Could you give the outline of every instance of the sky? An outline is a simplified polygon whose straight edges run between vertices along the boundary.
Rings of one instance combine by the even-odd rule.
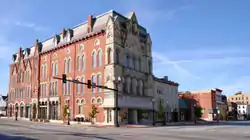
[[[154,75],[159,77],[168,76],[169,80],[180,83],[179,91],[219,88],[223,89],[223,94],[230,95],[238,91],[246,93],[250,93],[250,20],[249,16],[250,12],[250,0],[244,0],[177,0],[98,0],[85,1],[81,0],[52,0],[44,0],[40,1],[28,0],[1,0],[0,9],[0,62],[1,66],[0,73],[0,94],[6,95],[8,91],[9,81],[9,65],[12,61],[12,54],[17,51],[19,47],[26,48],[32,46],[36,39],[44,40],[60,32],[62,28],[70,28],[87,20],[87,16],[91,14],[96,15],[106,12],[112,9],[122,14],[126,14],[132,11],[135,12],[139,23],[147,29],[151,36],[152,42]]]

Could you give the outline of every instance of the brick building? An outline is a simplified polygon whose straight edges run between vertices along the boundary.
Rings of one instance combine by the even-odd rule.
[[[228,101],[230,102],[239,103],[243,104],[250,105],[250,94],[244,94],[240,92],[236,93],[235,95],[229,96],[228,97]]]
[[[67,74],[67,78],[85,82],[89,79],[98,85],[104,85],[114,89],[119,82],[118,89],[120,93],[118,99],[118,104],[121,110],[119,115],[120,119],[127,118],[127,123],[138,123],[138,109],[152,109],[153,88],[152,61],[152,54],[151,49],[152,43],[150,37],[145,28],[138,24],[136,16],[134,12],[124,16],[112,10],[108,12],[94,17],[89,15],[87,21],[72,28],[67,29],[63,28],[61,33],[53,36],[44,41],[36,40],[31,48],[19,49],[17,53],[13,55],[13,62],[10,66],[10,77],[8,111],[8,115],[13,117],[16,111],[21,118],[58,120],[63,119],[63,108],[65,104],[70,106],[70,118],[73,119],[80,116],[86,118],[91,110],[92,105],[96,105],[99,112],[96,119],[96,123],[114,124],[114,91],[110,91],[96,88],[90,89],[82,85],[68,82],[64,85],[61,80],[53,79],[53,76],[61,77],[62,74]],[[125,111],[126,117],[123,117]],[[117,79],[122,79],[118,82]]]
[[[220,89],[214,88],[216,89],[205,90],[193,91],[181,92],[179,95],[180,98],[183,99],[187,99],[192,100],[193,103],[192,104],[203,109],[203,114],[201,119],[208,120],[213,120],[216,118],[217,110],[218,110],[223,107],[221,106],[225,103],[223,102],[222,101],[222,90]]]

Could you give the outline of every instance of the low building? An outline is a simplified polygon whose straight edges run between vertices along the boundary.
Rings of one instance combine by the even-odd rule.
[[[175,82],[168,80],[168,77],[166,76],[162,78],[158,78],[154,77],[154,88],[155,98],[157,102],[158,103],[163,103],[163,106],[166,117],[167,120],[172,121],[178,121],[179,119],[179,109],[178,92],[178,88],[179,84]],[[156,104],[156,109],[158,109],[158,104]]]
[[[193,91],[181,92],[180,95],[181,96],[184,98],[188,98],[192,100],[193,100],[194,104],[193,105],[197,107],[201,107],[203,112],[201,119],[209,121],[215,120],[217,119],[217,115],[221,112],[219,111],[218,111],[224,103],[222,101],[222,90],[217,88],[213,88],[215,89],[203,90]]]
[[[7,105],[7,96],[4,96],[0,95],[0,116],[5,116],[6,115]]]
[[[238,92],[233,95],[231,96],[228,96],[228,101],[231,102],[245,104],[250,105],[250,94],[242,93],[243,92]]]
[[[241,120],[245,120],[249,118],[250,118],[250,105],[242,104],[238,103],[237,105],[238,119]]]

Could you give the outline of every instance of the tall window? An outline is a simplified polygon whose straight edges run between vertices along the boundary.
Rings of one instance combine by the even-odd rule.
[[[42,80],[44,77],[44,66],[42,66]]]
[[[69,86],[70,84],[69,91],[70,89],[69,94],[72,95],[73,83],[71,82],[70,81]]]
[[[135,57],[133,55],[132,60],[131,68],[134,69],[135,67]]]
[[[52,72],[52,76],[54,76],[55,70],[54,69],[54,65],[55,65],[52,61],[52,68],[51,66]]]
[[[126,55],[125,58],[125,67],[127,67],[128,69],[129,65],[129,55]]]
[[[107,63],[110,64],[111,62],[111,49],[109,47],[107,54]]]
[[[102,64],[102,52],[103,51],[99,50],[97,55],[98,59],[98,66],[101,66]]]
[[[58,75],[58,63],[55,63],[55,75]]]
[[[84,93],[85,87],[85,86],[86,85],[82,84],[82,93]],[[85,83],[85,78],[83,76],[81,80],[83,83]]]
[[[65,58],[64,63],[64,73],[67,74],[67,60]]]
[[[80,71],[81,69],[81,57],[79,55],[77,58],[77,70]]]
[[[81,91],[80,92],[81,88],[81,84],[77,84],[77,89],[76,87],[77,91],[75,91],[79,94]],[[76,79],[79,81],[80,81],[80,79]]]
[[[82,70],[85,70],[85,60],[86,62],[85,57],[83,54],[82,59]]]
[[[148,71],[150,74],[152,69],[151,62],[152,61],[148,61]]]
[[[68,62],[68,73],[71,73],[71,59],[69,59]]]
[[[96,83],[95,79],[95,75],[92,75],[92,79],[91,77],[92,83]],[[94,93],[95,92],[95,88],[92,87],[92,92]]]
[[[138,58],[138,70],[141,71],[141,58]]]
[[[97,77],[97,85],[101,85],[101,74],[98,74]],[[98,88],[98,91],[101,92],[101,88]]]
[[[92,67],[95,68],[96,66],[96,52],[93,52],[92,55]]]
[[[116,50],[115,55],[115,63],[118,64],[119,64],[119,54],[118,50]]]
[[[78,114],[82,114],[82,105],[80,103],[78,106]]]

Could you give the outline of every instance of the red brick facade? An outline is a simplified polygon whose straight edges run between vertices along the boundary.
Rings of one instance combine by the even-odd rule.
[[[71,70],[67,74],[67,79],[76,79],[79,77],[80,81],[84,76],[84,81],[82,82],[87,82],[88,79],[92,80],[92,75],[95,75],[96,82],[98,74],[102,75],[100,76],[101,81],[97,84],[104,84],[105,51],[106,42],[105,31],[103,30],[93,32],[89,28],[93,28],[90,24],[87,30],[87,36],[81,38],[72,42],[67,43],[62,45],[58,44],[59,47],[40,53],[39,47],[40,43],[39,41],[35,41],[35,46],[34,55],[28,58],[25,58],[25,54],[22,53],[27,51],[20,48],[18,54],[13,56],[14,58],[19,59],[16,62],[10,65],[10,74],[9,95],[8,108],[9,106],[8,115],[10,116],[14,116],[14,112],[16,108],[15,105],[20,107],[28,104],[32,104],[32,99],[37,99],[37,93],[40,94],[40,99],[52,97],[51,90],[56,90],[54,96],[58,96],[60,99],[60,115],[58,116],[63,116],[63,108],[65,104],[65,100],[69,100],[69,106],[73,114],[71,117],[73,120],[78,113],[79,109],[77,103],[83,99],[84,102],[82,106],[82,114],[87,117],[90,111],[91,111],[92,105],[97,105],[99,113],[96,119],[97,122],[104,122],[104,113],[103,109],[98,107],[97,100],[103,102],[103,90],[96,89],[96,93],[92,93],[92,89],[88,89],[86,85],[84,88],[81,84],[79,90],[77,94],[77,84],[73,84],[68,86],[70,91],[68,95],[63,94],[63,86],[62,81],[53,79],[53,75],[61,77],[62,74],[65,73],[65,68],[64,59],[70,59]],[[84,56],[85,61],[80,62],[83,68],[78,71],[78,56]],[[95,53],[96,68],[92,66],[93,60],[92,56],[94,51]],[[62,38],[67,36],[64,28],[62,31]],[[56,62],[56,71],[54,75],[53,73],[53,65],[54,67]],[[56,88],[51,88],[53,82],[56,82]],[[98,53],[100,50],[101,54],[101,63],[100,61]],[[18,111],[18,116],[25,117],[25,115],[21,116],[21,112]],[[39,85],[45,84],[47,86],[40,86],[40,90],[38,89]],[[92,104],[92,100],[95,96],[95,102]],[[90,21],[91,16],[87,18]],[[25,114],[25,108],[22,112]],[[27,118],[33,115],[31,113]],[[26,89],[26,87],[30,87],[30,89]],[[36,62],[36,57],[39,58]],[[43,65],[45,70],[43,72]],[[36,71],[38,67],[39,71]],[[22,81],[18,81],[19,78]],[[18,79],[18,74],[20,76]],[[20,75],[22,72],[22,76]]]

